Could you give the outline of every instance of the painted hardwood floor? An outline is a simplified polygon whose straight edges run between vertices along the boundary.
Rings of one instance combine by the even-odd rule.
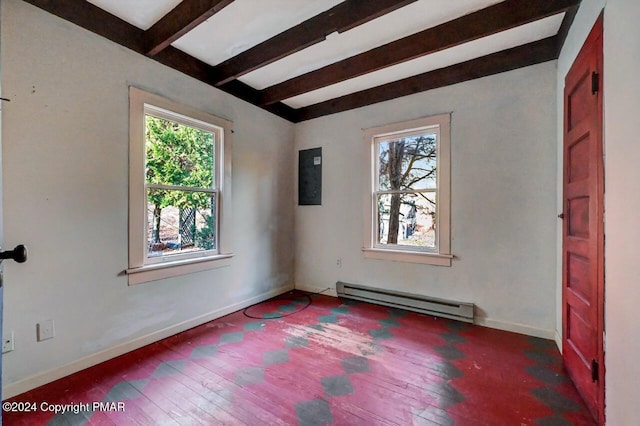
[[[32,402],[37,409],[30,413],[3,413],[4,425],[325,425],[527,425],[550,426],[595,424],[562,368],[560,356],[553,342],[384,307],[323,296],[312,295],[312,304],[303,310],[310,297],[301,293],[291,293],[248,309],[245,314],[238,312],[122,356],[13,398],[10,402]],[[59,414],[43,410],[43,403],[64,406],[73,411]]]

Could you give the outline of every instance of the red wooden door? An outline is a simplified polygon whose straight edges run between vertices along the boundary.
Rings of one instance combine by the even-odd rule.
[[[604,180],[602,131],[603,112],[602,71],[602,15],[591,32],[566,77],[564,96],[564,157],[563,202],[564,215],[563,232],[563,356],[566,369],[594,416],[600,423],[604,423],[604,360],[603,356],[604,306],[604,258],[603,251],[604,239],[603,216]]]

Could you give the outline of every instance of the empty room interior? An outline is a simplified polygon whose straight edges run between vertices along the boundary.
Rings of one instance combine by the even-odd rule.
[[[280,424],[591,425],[633,426],[640,424],[640,243],[640,83],[640,3],[635,0],[375,0],[143,0],[1,0],[0,11],[1,202],[0,207],[3,417],[5,424]]]

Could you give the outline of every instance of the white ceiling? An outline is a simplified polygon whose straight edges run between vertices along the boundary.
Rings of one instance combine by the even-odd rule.
[[[86,0],[95,5],[141,29],[146,30],[182,1],[180,0]]]
[[[257,90],[263,89],[402,38],[501,2],[501,0],[420,0],[342,33],[330,33],[325,40],[239,77],[240,81]],[[172,43],[174,47],[212,66],[219,64],[298,24],[339,4],[342,0],[235,0],[201,24]],[[561,13],[528,24],[379,70],[287,99],[282,102],[294,108],[300,108],[430,71],[549,37],[558,33],[565,13]],[[181,0],[87,0],[91,3],[145,31],[176,6]]]

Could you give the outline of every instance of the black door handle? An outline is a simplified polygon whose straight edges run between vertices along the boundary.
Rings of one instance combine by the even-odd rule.
[[[0,252],[0,260],[8,259],[12,259],[18,263],[22,263],[26,262],[27,258],[27,248],[23,245],[17,245],[13,250]]]

